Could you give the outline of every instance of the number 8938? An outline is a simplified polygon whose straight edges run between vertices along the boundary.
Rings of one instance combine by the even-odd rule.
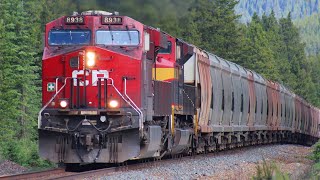
[[[84,17],[80,16],[69,16],[65,18],[65,23],[68,24],[84,24]]]

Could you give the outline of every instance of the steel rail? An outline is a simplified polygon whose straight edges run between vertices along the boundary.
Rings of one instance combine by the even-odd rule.
[[[118,167],[113,167],[109,168],[106,168],[94,170],[82,172],[77,173],[69,175],[57,177],[58,178],[53,178],[56,180],[67,180],[82,179],[91,176],[101,176],[116,172],[120,171],[124,168]]]
[[[134,164],[130,165],[115,167],[111,167],[99,169],[86,171],[82,172],[66,172],[65,169],[60,168],[43,171],[25,173],[23,174],[10,175],[6,176],[0,176],[0,180],[7,180],[36,179],[47,179],[64,180],[68,180],[81,179],[92,176],[98,176],[96,177],[107,175],[116,172],[139,169],[144,166],[143,162],[142,164],[138,163],[139,164]]]
[[[62,168],[58,168],[56,169],[51,169],[43,171],[30,172],[21,174],[10,175],[6,176],[0,176],[0,180],[13,180],[30,179],[43,179],[50,178],[50,176],[56,175],[60,173],[66,173],[64,169]],[[54,178],[53,176],[52,178]]]
[[[123,166],[113,167],[104,168],[100,169],[87,171],[71,174],[65,176],[61,176],[53,179],[57,180],[67,180],[82,179],[87,178],[92,179],[96,179],[103,176],[107,176],[113,173],[118,172],[126,171],[135,170],[147,167],[148,163],[156,162],[154,161],[146,161],[144,162],[139,162],[132,164],[129,165],[125,163],[123,163]]]

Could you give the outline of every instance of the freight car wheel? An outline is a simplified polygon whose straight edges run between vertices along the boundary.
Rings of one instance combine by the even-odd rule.
[[[67,163],[69,164],[64,164],[65,170],[68,172],[78,172],[80,167],[81,166],[77,163]]]
[[[94,170],[108,167],[110,166],[104,163],[85,164],[85,165],[77,163],[66,163],[68,164],[64,164],[65,170],[68,172],[81,172],[90,170]]]

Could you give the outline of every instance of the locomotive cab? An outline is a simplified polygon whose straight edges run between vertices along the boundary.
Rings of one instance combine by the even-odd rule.
[[[95,108],[108,107],[104,102],[99,103],[96,97],[91,97],[92,86],[98,86],[98,81],[104,78],[111,78],[117,83],[127,76],[131,76],[131,79],[139,80],[140,78],[136,71],[139,71],[139,66],[142,54],[142,38],[143,28],[142,24],[128,17],[122,16],[116,16],[107,12],[95,11],[84,12],[81,16],[68,16],[60,18],[50,23],[46,27],[46,44],[43,57],[43,76],[45,77],[43,83],[43,89],[48,91],[43,91],[43,105],[50,100],[53,94],[57,92],[64,83],[60,79],[72,78],[73,86],[80,86],[80,94],[87,94],[78,98],[71,95],[75,95],[76,91],[65,92],[61,97],[70,99],[67,101],[63,101],[64,106],[68,102],[67,107],[60,107],[56,97],[47,108],[67,108],[71,109],[76,108]],[[134,99],[138,107],[141,102],[139,96],[134,97]],[[133,91],[137,92],[139,83],[135,83],[138,87],[128,88],[128,91]],[[115,96],[114,99],[120,98],[112,92],[107,94]],[[66,90],[71,83],[66,83]],[[120,106],[124,103],[119,101]],[[87,92],[81,90],[86,88]]]
[[[43,107],[39,113],[38,122],[40,155],[54,162],[75,163],[92,162],[121,162],[138,156],[140,149],[140,140],[143,115],[140,109],[142,105],[143,79],[142,66],[144,25],[128,17],[102,11],[88,11],[81,14],[62,17],[47,24],[46,29],[45,45],[42,64],[42,95]],[[125,151],[130,149],[130,154]]]

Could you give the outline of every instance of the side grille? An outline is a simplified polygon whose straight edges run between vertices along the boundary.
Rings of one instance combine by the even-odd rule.
[[[154,81],[154,114],[157,115],[161,116],[166,115],[170,115],[171,113],[171,101],[172,103],[171,88],[172,84],[170,82]]]
[[[188,85],[184,85],[183,92],[183,114],[188,115],[194,115],[195,113],[195,96],[196,88],[193,86]]]

